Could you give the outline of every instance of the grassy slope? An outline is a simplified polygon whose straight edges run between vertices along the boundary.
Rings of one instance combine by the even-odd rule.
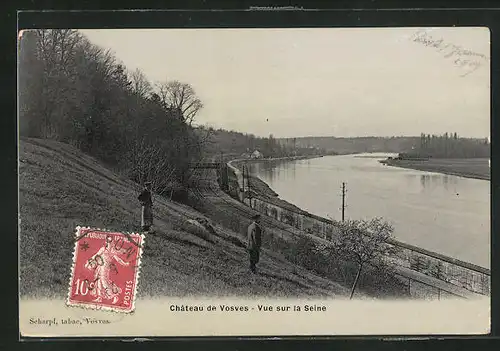
[[[31,139],[20,141],[20,257],[21,295],[66,296],[68,287],[73,246],[74,228],[79,225],[126,231],[138,231],[140,218],[140,208],[136,198],[138,189],[135,183],[123,179],[88,156],[68,145],[51,141]],[[254,275],[248,272],[247,255],[243,247],[244,236],[216,225],[217,235],[210,235],[189,223],[188,218],[204,217],[191,208],[156,197],[155,202],[155,234],[147,234],[139,286],[139,296],[183,296],[190,295],[221,296],[321,296],[344,295],[348,292],[344,287],[322,278],[279,257],[274,253],[264,250],[261,261],[262,274]]]
[[[261,223],[264,227],[263,246],[268,249],[267,255],[271,255],[276,259],[294,262],[336,282],[343,286],[351,287],[359,267],[354,263],[346,260],[338,255],[326,256],[314,252],[314,249],[309,246],[314,242],[318,242],[318,237],[313,234],[308,234],[268,216],[263,216]],[[214,172],[210,171],[200,176],[201,194],[192,193],[191,200],[192,206],[212,219],[239,233],[244,233],[247,225],[251,222],[251,217],[258,212],[246,205],[234,199],[219,189]],[[398,299],[408,297],[408,289],[406,282],[402,282],[388,271],[365,268],[360,276],[355,294],[355,298]],[[252,177],[250,185],[259,197],[265,197],[266,201],[306,213],[283,200],[277,198],[265,182]]]

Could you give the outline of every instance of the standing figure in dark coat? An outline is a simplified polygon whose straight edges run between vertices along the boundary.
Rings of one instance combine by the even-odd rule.
[[[256,215],[252,218],[253,222],[248,226],[247,233],[248,242],[247,243],[247,248],[249,253],[250,263],[250,270],[254,273],[256,273],[256,265],[259,261],[261,244],[262,228],[260,224],[260,215]]]
[[[140,202],[142,207],[141,218],[141,226],[143,231],[149,231],[149,230],[153,223],[152,201],[151,186],[151,182],[146,182],[143,190],[139,196],[137,197]]]

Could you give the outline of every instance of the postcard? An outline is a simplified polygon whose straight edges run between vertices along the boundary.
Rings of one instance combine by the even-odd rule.
[[[18,32],[19,154],[19,326],[22,337],[270,336],[430,335],[487,334],[490,330],[490,31],[486,28],[360,28],[78,29],[29,29]]]

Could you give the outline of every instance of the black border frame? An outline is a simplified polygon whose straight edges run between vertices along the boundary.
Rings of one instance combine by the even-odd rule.
[[[495,118],[498,108],[497,94],[498,84],[498,53],[500,45],[500,8],[478,8],[478,6],[488,7],[488,1],[476,1],[474,9],[454,8],[439,8],[440,4],[432,2],[434,9],[414,8],[382,9],[379,3],[370,2],[368,8],[361,9],[358,2],[343,4],[345,9],[309,9],[319,7],[312,3],[295,5],[304,9],[276,11],[248,11],[248,6],[243,6],[244,10],[233,10],[234,6],[226,4],[219,5],[219,10],[211,10],[204,1],[201,10],[156,10],[127,12],[119,11],[25,12],[19,14],[19,29],[28,28],[112,28],[210,28],[233,27],[247,28],[256,27],[274,28],[281,27],[360,27],[438,26],[485,26],[490,28],[491,34],[491,138],[492,154],[496,147],[496,133]],[[200,346],[204,348],[228,346],[234,348],[278,346],[272,339],[281,339],[280,345],[288,349],[293,346],[310,347],[313,340],[316,346],[331,346],[372,347],[377,344],[383,347],[401,346],[393,340],[412,339],[405,341],[404,349],[419,345],[423,348],[437,342],[440,349],[447,345],[457,349],[472,346],[473,340],[484,347],[488,336],[467,336],[439,335],[426,337],[402,336],[397,338],[390,336],[345,337],[304,336],[271,338],[265,337],[204,337],[184,338],[180,337],[158,338],[147,338],[151,340],[164,340],[172,347],[186,341],[193,347]],[[8,166],[3,169],[15,170],[13,177],[8,180],[8,198],[17,200],[17,119],[3,118],[2,131],[15,130],[2,139],[2,151],[7,152],[3,159],[8,160]],[[12,41],[12,52],[7,56],[8,64],[8,74],[13,80],[13,89],[7,98],[13,108],[13,112],[17,117],[17,109],[15,104],[17,79],[12,73],[16,66],[17,53],[16,46],[17,35],[9,28],[9,37]],[[495,199],[499,186],[496,174],[500,161],[493,158],[491,185],[492,206],[491,219],[492,233],[496,233],[499,223],[493,215],[496,211]],[[497,254],[498,244],[495,235],[491,235],[492,291],[498,290],[500,286],[497,268],[499,259]],[[500,325],[495,317],[500,315],[499,303],[495,293],[491,295],[491,336],[500,336]],[[63,347],[80,339],[74,338],[51,338]],[[14,213],[10,212],[8,217],[17,230],[17,205]],[[17,247],[17,239],[10,235],[5,238],[10,247]],[[16,283],[8,284],[17,297],[17,281],[18,274],[17,269],[14,273]],[[14,312],[17,332],[13,332],[19,336],[18,307],[17,303]],[[32,344],[31,340],[48,340],[37,338],[23,338],[25,344]],[[81,1],[79,8],[88,8],[88,1]],[[9,19],[16,21],[17,14],[9,12]],[[73,10],[70,3],[65,5],[66,9]],[[192,1],[183,7],[192,8]],[[100,338],[84,338],[88,340],[103,340]],[[115,341],[125,338],[109,338]],[[290,6],[291,1],[281,6]],[[234,339],[245,339],[243,343]],[[122,8],[127,7],[125,3],[121,3]],[[250,6],[269,6],[253,4]],[[51,8],[45,5],[40,8]]]

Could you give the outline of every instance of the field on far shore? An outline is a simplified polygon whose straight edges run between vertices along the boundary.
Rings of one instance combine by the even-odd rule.
[[[470,178],[486,180],[490,180],[491,176],[490,173],[489,159],[483,158],[478,159],[432,159],[423,161],[413,160],[389,160],[385,163],[390,166],[413,169],[417,170],[440,173]]]

